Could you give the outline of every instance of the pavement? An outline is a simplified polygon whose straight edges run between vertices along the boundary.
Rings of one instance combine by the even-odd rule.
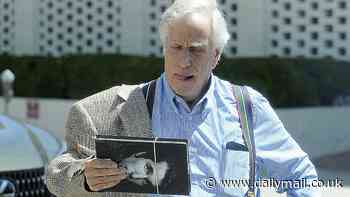
[[[337,188],[333,187],[327,187],[329,188],[324,187],[320,188],[321,193],[323,197],[334,197],[332,196],[341,197],[349,197],[350,195],[350,172],[349,170],[345,170],[327,169],[318,168],[317,170],[318,172],[319,180],[333,180],[337,178],[342,181],[343,179],[344,187]],[[288,196],[285,193],[281,194],[275,192],[274,188],[262,188],[261,191],[261,196],[264,197],[284,197]]]

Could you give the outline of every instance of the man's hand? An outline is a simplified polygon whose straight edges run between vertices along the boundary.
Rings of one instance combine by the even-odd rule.
[[[107,159],[98,159],[94,158],[89,160],[85,161],[85,170],[84,174],[86,178],[86,181],[89,187],[92,191],[97,191],[109,188],[114,186],[118,184],[124,179],[127,177],[126,171],[124,169],[118,168],[118,164],[111,160]]]

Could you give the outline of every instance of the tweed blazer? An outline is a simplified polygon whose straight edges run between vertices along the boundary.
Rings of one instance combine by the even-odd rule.
[[[86,196],[84,197],[95,196],[127,197],[138,196],[144,196],[146,195],[109,192],[89,192],[85,190],[84,183],[84,161],[95,154],[95,147],[94,138],[97,134],[123,136],[146,137],[153,137],[151,130],[151,121],[149,117],[144,97],[142,92],[142,88],[136,85],[121,85],[109,89],[88,97],[75,103],[70,110],[66,124],[66,134],[65,138],[67,143],[67,152],[51,161],[47,170],[46,180],[49,191],[58,196]]]

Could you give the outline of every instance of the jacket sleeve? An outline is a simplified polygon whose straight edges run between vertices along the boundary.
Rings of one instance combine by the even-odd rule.
[[[271,180],[275,180],[280,182],[287,180],[291,185],[275,185],[279,193],[286,192],[288,197],[295,197],[299,196],[312,197],[316,197],[321,196],[317,187],[299,187],[297,182],[305,181],[308,184],[318,180],[316,169],[310,160],[308,156],[300,147],[287,131],[275,112],[272,108],[267,99],[255,90],[250,89],[252,93],[254,120],[254,128],[257,159],[257,164],[258,168],[266,170],[268,178]]]
[[[66,133],[67,151],[50,162],[47,171],[46,179],[48,190],[57,196],[96,196],[101,195],[98,193],[94,193],[86,191],[84,185],[85,180],[83,172],[84,168],[84,161],[94,154],[94,142],[92,138],[96,133],[96,129],[93,124],[90,117],[81,104],[77,103],[71,107],[66,124]]]

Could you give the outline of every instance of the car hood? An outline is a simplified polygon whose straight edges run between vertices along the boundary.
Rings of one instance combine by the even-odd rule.
[[[13,119],[6,116],[0,115],[0,171],[8,171],[26,169],[37,168],[45,166],[51,159],[62,151],[63,145],[53,136],[47,132],[35,127],[30,125]]]

